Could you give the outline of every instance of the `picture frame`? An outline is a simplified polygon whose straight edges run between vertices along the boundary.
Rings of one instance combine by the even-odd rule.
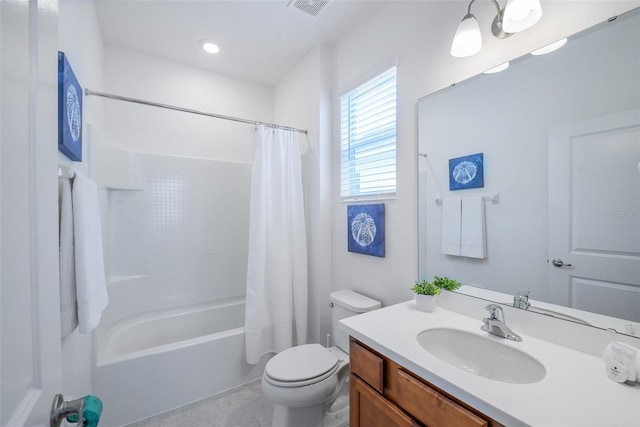
[[[348,251],[361,254],[379,257],[385,257],[385,204],[364,204],[362,205],[349,205],[347,208],[347,223]]]
[[[484,187],[484,165],[483,152],[451,159],[449,159],[449,190],[458,190]]]
[[[82,137],[83,91],[66,56],[63,52],[58,52],[58,149],[70,159],[78,162],[82,161]]]

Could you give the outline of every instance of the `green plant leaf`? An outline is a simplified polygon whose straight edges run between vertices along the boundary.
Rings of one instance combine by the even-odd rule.
[[[442,288],[449,291],[455,291],[462,285],[455,280],[445,277],[434,276],[434,279],[431,283],[424,279],[419,282],[415,282],[414,286],[411,289],[414,293],[424,295],[436,295],[440,294]]]

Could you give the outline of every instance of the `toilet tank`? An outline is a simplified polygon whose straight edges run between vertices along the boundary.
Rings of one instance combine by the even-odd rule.
[[[380,308],[381,304],[380,302],[350,290],[333,291],[330,295],[330,300],[332,304],[332,314],[334,341],[335,345],[347,353],[349,352],[349,337],[347,333],[339,322],[342,319]]]

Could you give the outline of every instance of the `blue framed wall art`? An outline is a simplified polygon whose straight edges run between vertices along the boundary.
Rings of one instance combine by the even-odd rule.
[[[366,204],[364,205],[351,205],[347,207],[347,219],[348,251],[350,252],[380,257],[385,257],[385,204]]]
[[[479,153],[471,155],[455,158],[449,160],[449,178],[450,190],[457,190],[484,187],[483,153]]]
[[[59,151],[63,152],[68,158],[74,161],[82,161],[82,111],[83,94],[82,89],[64,53],[58,51],[58,145]]]

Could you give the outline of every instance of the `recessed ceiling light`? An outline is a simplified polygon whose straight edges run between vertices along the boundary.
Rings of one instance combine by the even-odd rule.
[[[554,51],[565,45],[567,41],[567,38],[564,38],[541,48],[533,51],[530,53],[533,55],[543,55]]]
[[[218,46],[216,44],[209,40],[201,40],[200,45],[205,52],[209,53],[214,54],[219,52],[220,50]]]
[[[484,71],[484,74],[491,74],[500,72],[508,68],[509,66],[509,62],[506,62],[486,71]]]

